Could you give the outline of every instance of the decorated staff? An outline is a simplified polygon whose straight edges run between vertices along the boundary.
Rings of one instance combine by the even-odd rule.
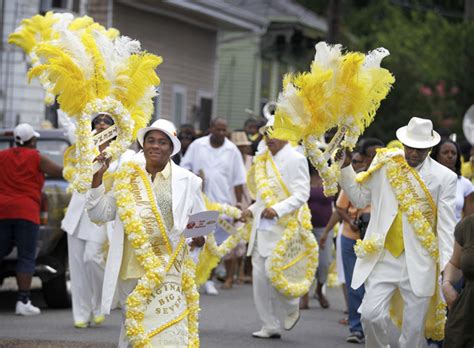
[[[93,134],[90,129],[92,117],[100,113],[106,113],[113,119],[117,130],[116,138],[104,152],[104,156],[116,160],[129,146],[136,136],[137,130],[143,127],[149,122],[153,109],[153,98],[156,94],[156,87],[160,81],[154,70],[163,61],[160,57],[141,51],[139,42],[123,36],[119,36],[116,30],[106,30],[87,16],[73,20],[70,15],[58,15],[49,13],[44,16],[36,16],[23,22],[22,26],[10,36],[10,42],[17,44],[24,49],[32,59],[33,65],[28,74],[30,78],[38,77],[49,94],[55,97],[61,109],[76,122],[76,153],[77,163],[71,187],[83,194],[89,187],[93,173],[94,147]]]
[[[196,282],[197,286],[200,286],[206,282],[209,278],[213,269],[216,267],[224,256],[237,246],[238,243],[243,240],[248,242],[251,225],[248,223],[237,228],[230,222],[223,218],[225,216],[229,217],[235,220],[240,218],[242,212],[238,208],[225,204],[211,202],[208,197],[203,194],[207,210],[218,211],[220,214],[218,221],[219,226],[230,236],[218,246],[213,233],[207,237],[206,243],[202,251],[200,252],[196,270]]]
[[[381,60],[390,54],[386,49],[380,48],[372,51],[367,55],[357,52],[341,53],[341,45],[328,46],[325,42],[321,42],[316,45],[316,53],[309,72],[305,72],[297,75],[289,74],[285,76],[283,83],[283,90],[280,94],[277,102],[273,135],[278,138],[296,142],[302,141],[312,164],[318,171],[322,179],[326,196],[337,194],[337,181],[340,174],[340,163],[328,161],[334,156],[338,149],[346,148],[352,151],[358,139],[365,129],[373,120],[380,103],[386,96],[395,80],[389,71],[380,67]],[[337,127],[337,131],[333,139],[323,153],[317,146],[319,141],[327,131]]]
[[[318,256],[318,247],[312,232],[310,213],[306,203],[309,197],[310,185],[308,164],[306,158],[285,141],[274,138],[269,132],[273,124],[273,117],[262,130],[265,135],[266,147],[255,156],[253,165],[248,174],[248,189],[255,188],[256,202],[241,214],[243,220],[253,217],[251,233],[249,238],[248,255],[252,255],[254,296],[257,311],[262,322],[262,328],[251,335],[257,338],[280,338],[282,326],[285,330],[292,330],[299,318],[299,297],[308,292],[316,271]],[[282,311],[284,316],[278,316]]]

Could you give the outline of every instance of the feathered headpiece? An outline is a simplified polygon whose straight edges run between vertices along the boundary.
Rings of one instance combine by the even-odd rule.
[[[283,89],[278,98],[273,129],[273,137],[291,141],[298,141],[303,140],[309,158],[322,177],[327,195],[335,194],[337,190],[337,179],[340,167],[337,163],[329,164],[328,162],[337,149],[347,148],[352,150],[360,136],[373,120],[376,112],[380,105],[381,100],[385,98],[395,80],[392,74],[387,70],[380,67],[381,60],[390,54],[386,49],[380,48],[370,52],[366,55],[358,52],[341,53],[341,45],[330,46],[323,42],[316,44],[316,52],[310,71],[295,75],[287,74],[283,81]],[[324,153],[318,148],[317,144],[327,131],[337,127],[338,131]]]
[[[154,69],[163,61],[161,57],[141,51],[139,42],[124,36],[119,36],[118,30],[112,29],[107,30],[87,16],[75,19],[69,14],[58,14],[49,12],[44,16],[37,15],[23,21],[21,26],[10,36],[9,41],[23,48],[30,57],[33,63],[28,75],[30,79],[39,78],[48,95],[56,97],[61,110],[75,120],[77,125],[76,136],[76,154],[78,161],[77,174],[73,181],[73,187],[83,193],[90,185],[92,174],[92,164],[94,157],[94,147],[90,127],[92,118],[99,113],[109,113],[114,120],[118,130],[117,138],[104,152],[105,156],[116,159],[125,151],[136,136],[137,131],[148,123],[153,111],[153,98],[156,94],[156,87],[161,82]]]

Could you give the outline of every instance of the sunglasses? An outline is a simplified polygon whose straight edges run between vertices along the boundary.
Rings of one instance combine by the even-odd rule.
[[[103,122],[104,124],[109,125],[109,126],[114,124],[114,121],[109,117],[96,117],[92,122],[93,125],[96,126]]]

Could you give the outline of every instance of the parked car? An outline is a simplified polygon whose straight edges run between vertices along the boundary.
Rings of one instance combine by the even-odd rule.
[[[70,297],[67,286],[68,270],[67,238],[60,226],[70,199],[70,194],[66,192],[68,184],[65,180],[46,177],[42,193],[41,222],[37,250],[35,275],[41,279],[44,298],[47,305],[52,308],[65,308],[70,307]],[[52,129],[50,130],[37,130],[40,134],[37,144],[37,149],[43,154],[62,166],[64,152],[71,145],[64,129]],[[0,266],[0,286],[6,277],[15,276],[15,270],[17,251],[15,247],[12,251],[3,261]],[[13,129],[2,129],[0,133],[0,150],[14,146]]]

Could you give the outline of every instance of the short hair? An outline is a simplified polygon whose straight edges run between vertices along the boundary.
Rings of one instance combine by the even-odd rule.
[[[432,150],[430,155],[434,160],[438,161],[438,157],[440,153],[441,147],[444,143],[449,143],[454,145],[457,151],[456,161],[455,166],[455,172],[460,178],[461,174],[461,152],[459,144],[458,144],[450,139],[442,139],[439,144],[436,145]]]
[[[385,145],[383,141],[377,138],[367,138],[362,140],[359,150],[362,155],[367,156],[367,152],[368,148],[375,146],[385,147]]]
[[[221,121],[224,122],[227,126],[228,124],[227,119],[226,119],[222,117],[217,117],[213,119],[210,122],[210,127],[213,128],[217,122]]]
[[[258,120],[252,117],[249,117],[244,123],[244,127],[245,129],[248,125],[252,124],[256,124],[258,126],[259,123]]]

